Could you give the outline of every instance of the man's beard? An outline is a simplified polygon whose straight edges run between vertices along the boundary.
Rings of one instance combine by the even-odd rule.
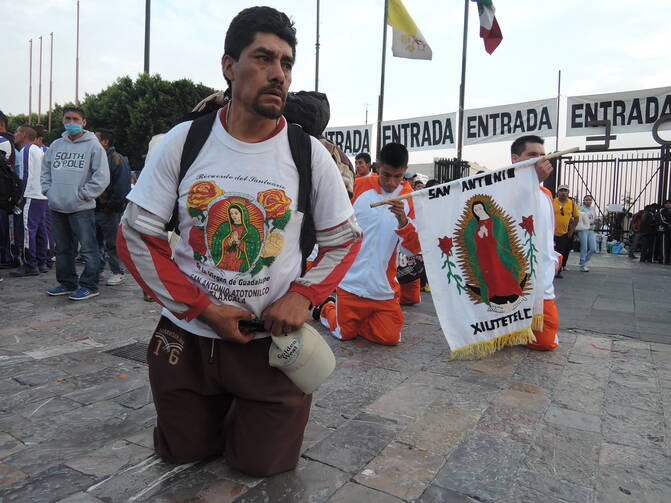
[[[260,99],[263,94],[267,91],[271,89],[277,89],[277,86],[269,86],[261,89],[257,94],[253,103],[253,107],[255,112],[261,116],[268,119],[278,119],[282,116],[286,103],[286,94],[282,98],[282,103],[279,107],[270,105],[266,106],[260,104]]]

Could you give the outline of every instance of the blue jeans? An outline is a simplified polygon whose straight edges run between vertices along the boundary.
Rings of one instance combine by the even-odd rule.
[[[56,243],[56,277],[58,282],[69,290],[76,290],[79,285],[94,292],[98,290],[98,284],[100,260],[96,236],[94,209],[71,213],[51,212],[54,236]],[[78,279],[75,267],[75,258],[77,251],[74,245],[78,242],[80,247],[79,252],[85,263],[84,270]]]
[[[117,233],[122,213],[120,212],[113,212],[107,213],[103,211],[95,211],[95,217],[98,245],[100,252],[100,274],[104,269],[106,261],[109,263],[112,274],[123,274],[123,269],[116,250],[116,241]]]
[[[585,230],[583,231],[578,231],[578,233],[580,244],[580,267],[586,266],[592,256],[596,251],[596,238],[594,230]]]

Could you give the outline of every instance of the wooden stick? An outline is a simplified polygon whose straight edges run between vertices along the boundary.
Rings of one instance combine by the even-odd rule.
[[[398,196],[382,201],[375,202],[370,204],[370,208],[381,206],[390,202],[405,200],[414,196],[427,189],[422,189],[422,190]],[[572,148],[548,154],[542,157],[543,160],[547,160],[563,156],[567,154],[573,153],[579,150],[579,147],[574,147]]]

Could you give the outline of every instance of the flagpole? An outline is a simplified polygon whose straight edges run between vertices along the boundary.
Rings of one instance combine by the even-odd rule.
[[[146,0],[145,9],[145,34],[144,57],[144,73],[149,73],[150,53],[150,27],[151,5],[151,0]]]
[[[427,193],[428,189],[423,189],[408,193],[381,201],[370,203],[370,208],[381,206],[391,202],[404,200],[418,195]],[[551,153],[539,158],[539,160],[548,160],[556,158],[572,153],[579,151],[579,147],[574,147],[564,150]],[[448,183],[452,183],[455,181],[451,181],[440,185],[447,185]],[[439,187],[437,185],[431,188]],[[526,162],[525,160],[520,162]]]
[[[462,55],[461,81],[460,86],[459,108],[458,115],[458,135],[457,158],[460,162],[462,159],[463,137],[464,104],[465,94],[466,60],[467,56],[467,38],[468,26],[469,0],[465,0],[463,32]]]
[[[38,96],[38,111],[37,124],[41,123],[41,101],[42,93],[41,95],[42,89],[42,59],[43,37],[40,35],[39,40],[40,44],[39,45],[40,50],[39,55],[39,73]]]
[[[29,41],[29,107],[28,120],[28,124],[32,124],[32,38]]]
[[[386,50],[387,29],[388,9],[388,0],[385,0],[384,5],[383,32],[382,54],[381,67],[381,85],[378,106],[377,140],[376,147],[376,159],[378,158],[381,149],[382,133],[382,120],[383,116],[384,94],[385,72]]]
[[[555,150],[558,150],[559,146],[559,130],[560,104],[561,82],[561,70],[558,70],[558,80],[557,103],[556,126],[556,145]]]
[[[78,107],[79,104],[79,93],[78,95],[79,89],[79,17],[80,11],[79,0],[77,0],[76,23],[76,72],[75,95],[75,102]]]
[[[49,101],[48,124],[48,131],[51,132],[52,118],[52,101],[53,79],[53,31],[50,34],[50,71],[49,94]]]
[[[320,42],[319,44],[320,36],[320,0],[317,0],[316,3],[317,10],[316,15],[316,40],[315,47],[316,51],[315,56],[315,91],[318,91],[319,71],[319,60]]]

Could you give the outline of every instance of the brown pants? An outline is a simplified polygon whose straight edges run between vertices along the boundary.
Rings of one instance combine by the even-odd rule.
[[[296,466],[311,404],[311,395],[305,395],[282,372],[268,365],[269,338],[256,340],[244,345],[197,336],[178,327],[162,316],[148,348],[149,377],[158,417],[154,435],[155,449],[161,458],[169,462],[182,464],[224,454],[227,461],[235,469],[254,476],[267,476],[292,469]]]

